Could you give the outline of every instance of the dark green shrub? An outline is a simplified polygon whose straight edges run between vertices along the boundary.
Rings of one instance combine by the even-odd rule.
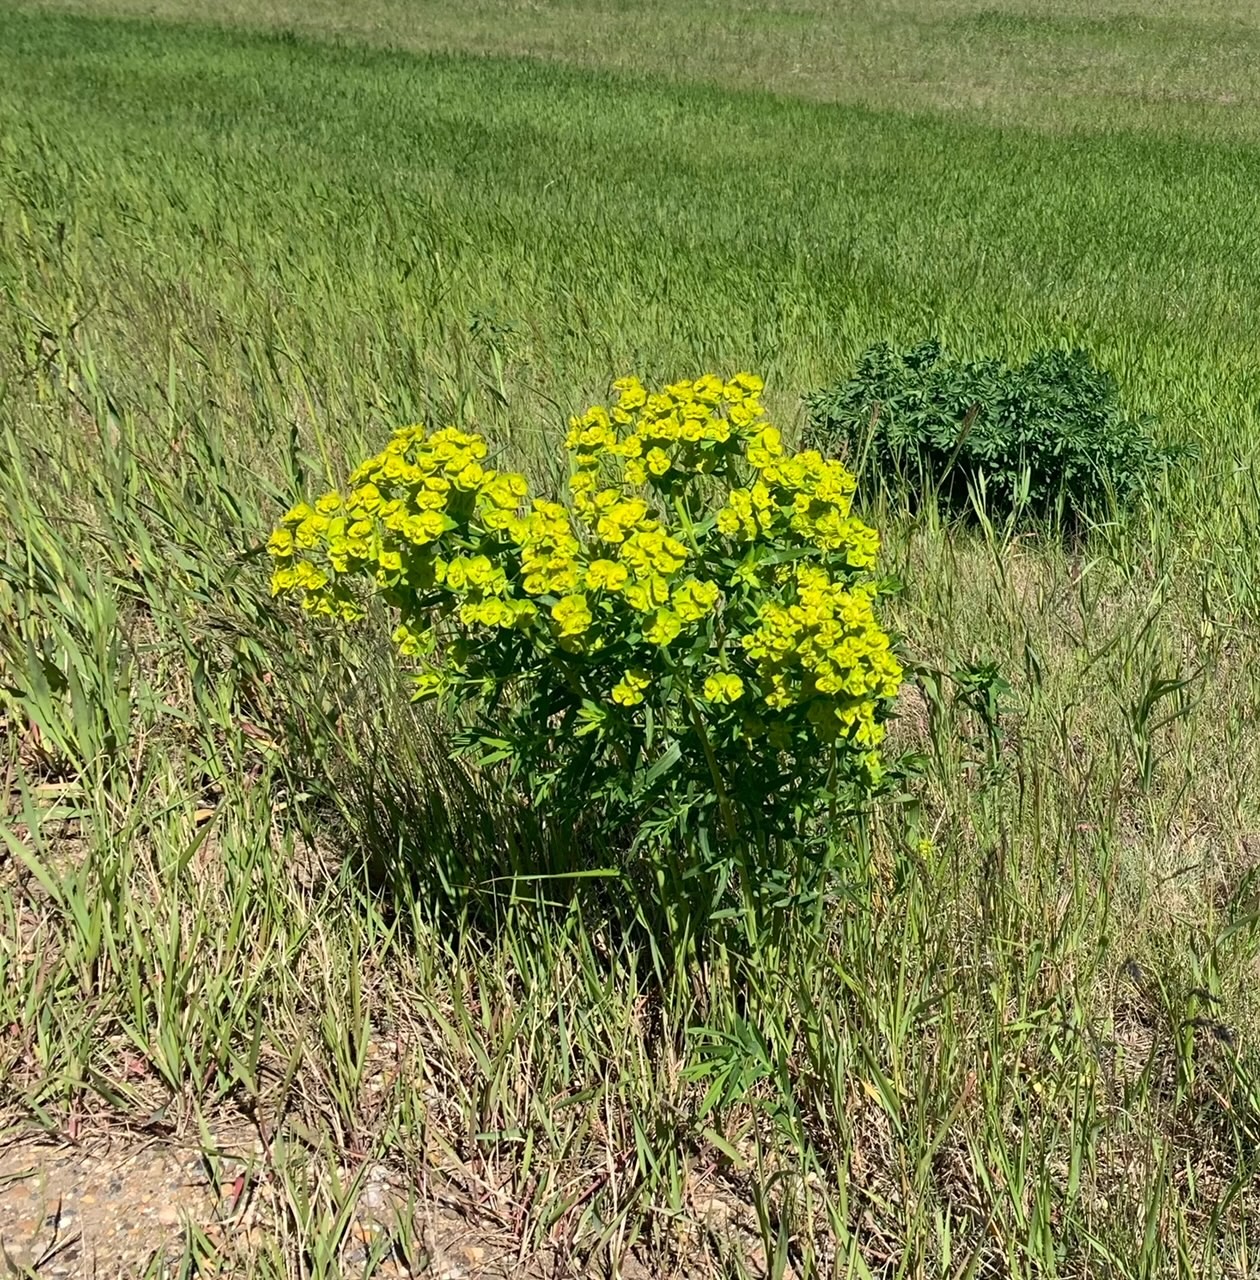
[[[1155,443],[1147,420],[1124,409],[1113,377],[1095,366],[1086,352],[1042,351],[1014,367],[996,359],[968,361],[948,356],[934,340],[901,355],[884,343],[867,349],[849,381],[808,395],[808,442],[826,454],[843,450],[863,461],[873,474],[898,479],[916,503],[932,491],[944,509],[972,512],[974,494],[981,495],[989,515],[1060,516],[1070,522],[1129,504],[1149,478],[1181,452]]]

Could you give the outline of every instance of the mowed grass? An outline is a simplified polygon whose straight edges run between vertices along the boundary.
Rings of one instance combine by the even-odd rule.
[[[1260,12],[1254,0],[1153,0],[845,0],[766,0],[757,4],[722,0],[548,0],[469,0],[456,6],[441,0],[365,0],[352,6],[328,0],[37,0],[42,8],[89,14],[112,13],[206,22],[422,51],[524,56],[566,65],[738,89],[759,89],[820,101],[945,113],[984,122],[1096,131],[1100,126],[1256,139],[1260,123]]]
[[[472,9],[470,17],[378,0],[346,27],[315,6],[300,26],[502,55],[390,50],[82,14],[0,8],[0,663],[8,804],[0,911],[0,1070],[10,1118],[63,1134],[130,1124],[219,1144],[245,1129],[263,1142],[257,1180],[272,1230],[189,1234],[186,1262],[212,1274],[335,1275],[348,1266],[350,1209],[377,1165],[408,1191],[380,1248],[420,1270],[437,1250],[432,1215],[459,1204],[478,1237],[511,1250],[498,1273],[865,1275],[1247,1276],[1257,1259],[1260,1033],[1259,369],[1248,321],[1257,311],[1256,147],[1227,104],[1153,100],[1117,113],[1115,92],[1056,113],[1012,70],[993,121],[921,93],[903,114],[877,74],[842,94],[784,81],[786,9]],[[911,343],[932,332],[966,355],[1083,342],[1171,437],[1201,449],[1145,508],[1074,546],[907,515],[871,475],[862,490],[906,590],[893,619],[922,674],[905,696],[894,742],[924,759],[910,785],[936,854],[920,859],[890,805],[850,832],[854,864],[820,938],[803,924],[756,948],[749,964],[663,974],[599,889],[494,882],[545,849],[493,780],[450,764],[441,728],[410,705],[379,625],[331,637],[270,603],[260,543],[293,496],[337,479],[398,420],[475,423],[536,480],[559,482],[558,434],[614,377],[757,369],[785,428],[799,427],[799,394],[840,375],[868,341]],[[979,58],[1034,30],[1046,66],[1140,45],[1155,85],[1218,76],[1187,31],[1233,31],[1235,50],[1258,37],[1236,10],[1091,19],[1064,9],[966,12]],[[860,11],[814,48],[847,67],[843,36],[913,66],[915,31],[945,20],[926,7]],[[577,31],[617,18],[644,35],[642,65],[622,48],[535,60],[551,26]],[[991,732],[952,672],[995,662],[1013,687]],[[757,51],[731,80],[666,38],[700,16],[718,48]],[[1251,66],[1226,62],[1239,101],[1255,91]],[[299,24],[281,7],[254,20]]]

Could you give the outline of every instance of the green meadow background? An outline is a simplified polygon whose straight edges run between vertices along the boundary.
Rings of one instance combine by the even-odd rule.
[[[960,1276],[1248,1276],[1256,1268],[1260,1137],[1260,421],[1260,217],[1260,5],[1245,3],[612,2],[74,3],[16,5],[0,2],[0,711],[7,798],[0,897],[0,1119],[63,1134],[70,1115],[119,1132],[158,1112],[195,1139],[231,1124],[283,1135],[264,1236],[216,1243],[189,1229],[178,1264],[225,1276],[349,1274],[349,1222],[372,1161],[414,1190],[379,1244],[391,1267],[434,1260],[423,1213],[441,1202],[541,1274]],[[296,495],[336,481],[401,420],[473,424],[539,483],[561,484],[563,426],[628,371],[650,380],[753,369],[789,436],[802,426],[801,394],[845,376],[866,344],[936,336],[964,356],[1085,345],[1165,439],[1199,447],[1146,504],[1074,545],[907,513],[865,477],[866,508],[906,589],[891,617],[920,676],[903,696],[893,742],[923,759],[910,785],[932,858],[912,855],[895,813],[876,814],[861,837],[862,863],[819,936],[801,926],[758,953],[738,982],[718,967],[661,980],[593,897],[450,912],[448,888],[487,885],[524,839],[491,781],[451,765],[441,729],[410,705],[379,626],[330,637],[270,601],[260,544]],[[992,737],[951,672],[988,662],[1012,685]]]

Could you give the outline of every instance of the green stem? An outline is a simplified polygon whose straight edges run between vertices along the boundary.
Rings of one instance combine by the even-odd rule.
[[[734,845],[737,833],[732,809],[720,773],[715,754],[703,723],[703,719],[692,695],[690,688],[683,682],[683,694],[689,710],[693,726],[700,740],[715,788],[724,825],[729,840]]]
[[[673,499],[673,505],[683,531],[693,550],[700,557],[702,553],[695,532],[693,519],[681,497],[675,495]]]

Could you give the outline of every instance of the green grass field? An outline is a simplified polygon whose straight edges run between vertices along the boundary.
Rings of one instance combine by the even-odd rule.
[[[1260,153],[1260,9],[1255,4],[897,3],[615,3],[130,4],[84,1],[0,9],[0,726],[6,797],[0,885],[0,1121],[57,1135],[132,1129],[165,1139],[247,1131],[265,1145],[256,1176],[268,1230],[189,1234],[170,1274],[350,1275],[348,1223],[370,1167],[413,1189],[377,1251],[422,1275],[442,1250],[426,1226],[438,1206],[511,1254],[485,1274],[1249,1277],[1260,1261],[1260,442],[1260,229],[1253,194]],[[410,702],[383,635],[371,625],[334,640],[270,601],[261,543],[294,497],[338,480],[400,420],[477,424],[531,477],[556,478],[564,423],[630,370],[652,380],[750,367],[788,434],[801,427],[800,394],[843,376],[870,341],[909,345],[932,333],[971,356],[1082,343],[1169,439],[1200,446],[1152,503],[1073,546],[905,515],[864,479],[888,568],[909,584],[893,619],[923,677],[904,696],[895,742],[927,759],[915,788],[938,853],[929,864],[907,860],[888,814],[867,829],[870,865],[817,936],[803,926],[758,953],[738,981],[716,964],[660,983],[590,894],[558,910],[527,901],[453,919],[434,892],[439,875],[492,877],[513,841],[491,784],[448,763],[442,730]],[[1012,688],[995,749],[949,672],[996,661]]]

